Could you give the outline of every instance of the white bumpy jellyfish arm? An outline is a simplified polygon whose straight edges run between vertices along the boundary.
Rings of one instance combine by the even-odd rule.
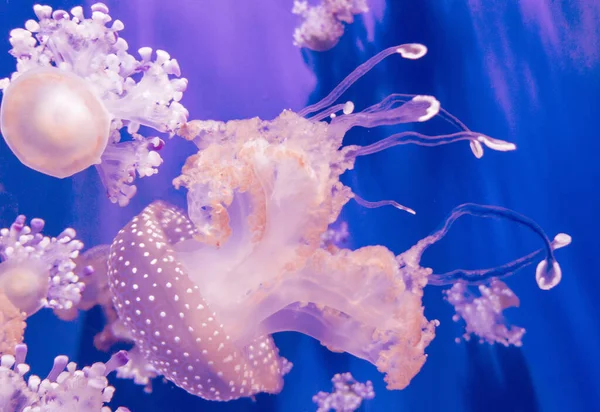
[[[127,354],[123,351],[119,352],[112,356],[108,362],[104,363],[99,362],[79,370],[74,362],[69,362],[67,356],[59,356],[55,358],[53,367],[46,378],[42,379],[36,375],[25,376],[30,372],[30,367],[25,361],[27,353],[27,346],[22,344],[15,346],[13,354],[2,354],[0,362],[0,411],[21,411],[26,412],[53,411],[92,412],[110,412],[111,410],[106,404],[110,402],[116,389],[109,385],[106,376],[127,362]],[[129,412],[128,408],[120,407],[115,412]]]

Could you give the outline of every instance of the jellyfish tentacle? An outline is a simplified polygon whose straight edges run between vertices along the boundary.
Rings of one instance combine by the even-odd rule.
[[[411,43],[390,47],[380,52],[364,63],[360,65],[334,88],[327,96],[320,101],[314,104],[309,106],[298,112],[298,116],[305,117],[310,114],[321,110],[335,103],[336,100],[358,80],[384,59],[394,54],[400,54],[403,58],[416,59],[426,55],[427,49],[423,44]]]
[[[422,146],[430,147],[454,143],[459,141],[482,142],[489,147],[499,151],[511,151],[516,149],[516,146],[512,143],[489,137],[470,131],[463,131],[450,134],[438,135],[433,136],[425,135],[415,131],[403,131],[389,136],[379,141],[369,145],[363,146],[347,146],[344,150],[349,158],[353,158],[373,154],[396,146],[408,144],[414,144]]]
[[[363,207],[368,208],[377,208],[385,206],[392,206],[400,210],[402,210],[414,215],[417,213],[414,210],[408,207],[402,205],[395,201],[391,200],[372,201],[368,201],[357,195],[353,193],[353,198],[357,203]]]
[[[441,228],[419,242],[405,253],[403,259],[413,261],[420,258],[427,248],[443,238],[457,219],[464,215],[469,215],[487,218],[504,218],[529,228],[541,238],[544,244],[543,248],[503,265],[488,269],[474,270],[457,269],[443,274],[431,274],[428,278],[428,284],[435,285],[449,285],[461,280],[470,284],[484,284],[493,278],[501,278],[509,276],[543,256],[542,260],[536,270],[536,280],[540,289],[550,289],[560,282],[561,276],[560,267],[554,255],[554,250],[568,245],[571,241],[570,235],[558,234],[552,242],[540,226],[530,218],[512,210],[496,206],[467,203],[456,207],[445,220]]]

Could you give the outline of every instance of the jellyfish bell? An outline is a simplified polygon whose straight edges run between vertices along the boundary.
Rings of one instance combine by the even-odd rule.
[[[65,178],[101,162],[101,156],[107,145],[110,131],[111,117],[101,101],[90,87],[88,82],[73,73],[54,67],[45,67],[23,73],[5,89],[0,110],[0,130],[8,146],[22,163],[35,170],[59,178]]]
[[[162,202],[155,202],[146,208],[124,228],[119,233],[112,244],[109,259],[109,280],[115,306],[124,325],[131,331],[134,342],[152,366],[168,379],[189,392],[206,399],[224,401],[252,395],[261,392],[276,393],[281,390],[283,383],[281,378],[286,370],[286,362],[280,357],[272,339],[268,336],[257,337],[241,345],[232,339],[228,327],[220,322],[220,317],[203,298],[201,290],[188,276],[185,269],[174,257],[173,244],[194,234],[193,226],[182,212]]]

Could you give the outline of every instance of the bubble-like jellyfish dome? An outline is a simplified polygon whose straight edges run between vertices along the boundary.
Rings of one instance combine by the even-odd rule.
[[[107,145],[111,122],[109,114],[100,100],[83,79],[66,71],[55,68],[44,68],[27,72],[16,79],[4,92],[0,114],[1,131],[8,145],[22,163],[42,173],[61,178],[70,176],[85,169],[91,165],[101,163],[101,156]]]

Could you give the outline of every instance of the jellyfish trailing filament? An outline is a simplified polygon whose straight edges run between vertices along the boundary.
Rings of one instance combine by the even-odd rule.
[[[23,164],[40,172],[59,178],[68,177],[93,165],[97,168],[110,200],[124,206],[137,191],[133,182],[137,174],[141,177],[154,175],[162,161],[158,151],[165,143],[157,137],[145,137],[140,132],[141,125],[172,136],[187,117],[187,111],[179,102],[187,86],[187,80],[181,77],[179,64],[165,51],[157,50],[153,59],[153,50],[145,46],[139,50],[140,61],[127,52],[129,44],[118,34],[125,27],[121,21],[112,19],[106,6],[100,2],[91,6],[92,18],[85,18],[81,7],[74,7],[70,13],[40,5],[33,6],[38,20],[27,20],[24,29],[15,29],[10,32],[11,53],[17,60],[17,70],[8,78],[0,80],[0,90],[4,91],[0,110],[0,130],[8,146]],[[124,127],[132,139],[122,142],[121,131]]]
[[[261,392],[276,393],[282,388],[282,378],[291,364],[279,356],[270,334],[292,330],[312,336],[331,350],[350,353],[375,365],[384,375],[389,389],[401,389],[407,386],[426,361],[425,349],[433,338],[438,321],[425,319],[422,299],[424,286],[470,282],[478,284],[509,275],[540,258],[538,269],[540,286],[556,283],[560,269],[552,251],[571,239],[561,234],[552,243],[533,221],[506,209],[467,204],[457,207],[439,230],[398,256],[383,246],[366,246],[353,251],[324,240],[345,204],[353,199],[368,207],[392,206],[414,212],[392,200],[366,201],[341,182],[340,175],[354,167],[355,158],[407,143],[431,146],[467,140],[474,155],[481,158],[484,146],[497,151],[513,151],[516,145],[472,131],[442,108],[433,96],[394,94],[357,113],[353,102],[336,103],[346,89],[387,56],[399,55],[407,59],[418,59],[428,51],[422,44],[408,44],[386,49],[356,69],[325,98],[297,113],[286,110],[273,120],[247,119],[224,122],[194,120],[180,127],[179,134],[197,145],[199,152],[188,158],[174,186],[187,188],[188,215],[165,201],[153,202],[120,231],[111,245],[108,262],[109,283],[115,308],[143,356],[161,374],[190,393],[212,400],[229,400]],[[466,214],[503,218],[523,224],[542,236],[545,248],[501,267],[480,271],[460,271],[439,275],[419,264],[425,248],[442,238],[456,218]],[[430,136],[411,131],[401,132],[367,146],[342,146],[343,137],[350,129],[428,121],[438,115],[458,130],[448,135]]]

